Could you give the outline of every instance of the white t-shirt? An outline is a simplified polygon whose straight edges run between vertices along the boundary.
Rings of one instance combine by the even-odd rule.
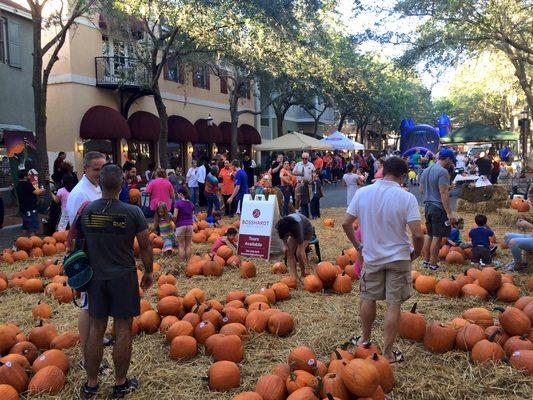
[[[358,183],[359,175],[358,175],[354,173],[346,173],[343,177],[343,181],[345,182],[347,189],[347,205],[350,205],[350,203],[355,193],[358,188]]]
[[[458,154],[456,157],[456,163],[455,167],[458,168],[465,168],[466,166],[466,157],[463,155],[462,154]]]
[[[295,165],[293,172],[294,174],[298,173],[299,174],[303,173],[303,176],[296,175],[297,181],[297,182],[301,182],[302,180],[306,180],[307,182],[311,182],[312,176],[312,172],[315,171],[315,167],[312,163],[308,161],[305,165],[302,160]]]
[[[188,171],[186,176],[188,184],[188,187],[193,188],[198,187],[199,168],[194,168],[190,167]]]
[[[67,202],[66,209],[68,216],[70,225],[72,226],[77,213],[82,204],[87,201],[91,202],[95,200],[100,199],[102,196],[101,188],[99,186],[95,186],[85,175],[82,178],[69,194]]]
[[[204,165],[203,164],[198,167],[198,182],[201,183],[205,183],[206,177],[206,169]]]
[[[363,241],[363,259],[367,264],[379,265],[401,260],[410,260],[411,245],[407,231],[407,223],[421,220],[418,204],[414,195],[406,191],[395,182],[386,180],[378,180],[373,184],[362,188],[357,191],[347,209],[347,213],[359,219],[360,228]]]

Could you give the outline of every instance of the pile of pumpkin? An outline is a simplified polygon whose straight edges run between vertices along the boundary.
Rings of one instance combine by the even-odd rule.
[[[436,353],[445,353],[455,348],[465,351],[470,351],[472,361],[477,364],[488,362],[501,362],[506,355],[512,366],[519,370],[525,370],[529,375],[533,374],[533,296],[524,296],[516,301],[514,305],[506,308],[496,308],[500,313],[498,317],[498,326],[494,322],[493,314],[488,310],[481,307],[472,308],[465,311],[461,318],[455,318],[447,323],[433,322],[427,324],[423,316],[416,312],[416,302],[409,312],[402,312],[399,324],[399,336],[404,339],[423,343],[426,350]]]
[[[207,300],[204,291],[195,287],[182,297],[178,296],[176,285],[176,278],[172,275],[161,275],[158,280],[157,291],[158,303],[155,311],[146,299],[141,299],[141,315],[133,319],[132,330],[133,336],[140,332],[153,334],[159,331],[165,335],[166,340],[170,345],[170,358],[178,360],[189,360],[198,354],[198,344],[204,345],[206,354],[211,355],[218,361],[241,362],[243,355],[242,340],[252,332],[261,333],[267,331],[274,335],[281,337],[289,335],[294,327],[294,319],[292,315],[271,306],[277,302],[290,298],[290,288],[282,283],[276,283],[268,288],[262,288],[256,293],[248,295],[241,291],[228,292],[225,304],[213,299]]]
[[[24,237],[19,237],[15,240],[14,245],[15,250],[11,249],[4,249],[1,256],[1,261],[10,264],[19,261],[24,261],[31,257],[33,258],[46,256],[45,257],[53,256],[58,253],[62,253],[66,250],[65,243],[67,239],[68,231],[64,231],[62,232],[56,232],[51,236],[47,236],[42,239],[38,236]]]
[[[208,223],[204,220],[206,219],[208,213],[202,212],[196,214],[198,222],[193,223],[193,230],[192,241],[195,243],[213,243],[221,236],[225,235],[227,230],[231,227],[238,229],[240,225],[240,221],[238,220],[234,221],[233,223],[228,225],[224,225],[218,228],[210,228]]]
[[[241,278],[251,278],[256,276],[257,272],[255,264],[251,261],[248,260],[242,261],[240,257],[234,254],[232,249],[229,246],[223,245],[218,248],[216,254],[207,253],[203,255],[192,255],[187,264],[185,270],[185,275],[188,277],[199,276],[213,276],[217,277],[222,275],[224,267],[231,267],[238,268],[240,273]]]
[[[0,399],[19,399],[18,394],[27,391],[31,394],[43,392],[54,395],[58,394],[65,384],[65,375],[69,368],[69,360],[63,350],[75,347],[79,342],[79,334],[69,331],[58,334],[53,324],[43,324],[42,319],[49,319],[52,315],[52,309],[45,303],[41,302],[33,307],[32,312],[35,318],[40,319],[39,325],[30,330],[27,337],[16,325],[8,323],[0,325],[0,382]]]
[[[297,347],[290,351],[287,362],[276,366],[269,375],[262,376],[256,383],[255,391],[238,394],[232,400],[315,400],[326,399],[331,400],[372,399],[376,400],[385,399],[385,394],[391,391],[395,384],[393,372],[390,364],[386,358],[382,356],[378,347],[374,345],[367,344],[357,346],[349,350],[338,348],[330,356],[330,360],[328,365],[318,360],[313,350],[307,347]],[[232,372],[230,380],[220,380],[220,371],[210,371],[209,378],[210,388],[214,390],[227,390],[237,386],[240,378],[237,371]]]
[[[412,278],[415,289],[420,293],[424,294],[435,293],[439,295],[451,298],[464,297],[477,297],[482,300],[488,300],[489,296],[495,296],[498,300],[506,302],[516,302],[520,296],[520,288],[514,284],[514,275],[507,273],[503,273],[489,266],[481,269],[471,268],[456,277],[444,278],[439,280],[432,276],[420,274],[418,271],[412,271]]]

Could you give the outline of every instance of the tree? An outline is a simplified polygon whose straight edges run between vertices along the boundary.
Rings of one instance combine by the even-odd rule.
[[[412,35],[397,35],[396,38],[410,46],[401,59],[405,62],[411,63],[426,60],[429,66],[438,66],[454,64],[463,55],[475,55],[486,50],[495,50],[504,54],[513,66],[515,75],[525,95],[529,109],[533,111],[533,47],[533,16],[530,0],[496,0],[486,1],[464,0],[398,0],[393,11],[404,17],[419,17],[422,22]]]
[[[49,77],[53,67],[59,59],[58,55],[65,42],[69,29],[74,26],[77,18],[89,13],[95,2],[88,0],[61,0],[58,7],[54,7],[58,4],[50,2],[50,7],[45,7],[49,4],[49,0],[27,0],[32,17],[33,29],[33,73],[32,82],[34,97],[35,129],[36,139],[36,155],[40,178],[44,181],[47,177],[49,169],[46,132],[47,116],[47,92]],[[46,27],[50,35],[43,45],[42,33]]]

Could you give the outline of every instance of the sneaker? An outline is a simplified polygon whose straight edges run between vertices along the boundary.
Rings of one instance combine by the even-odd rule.
[[[515,269],[515,264],[516,263],[512,262],[506,265],[506,269],[509,271],[514,271]]]
[[[433,271],[435,271],[439,269],[441,267],[437,264],[435,265],[429,265],[428,268]]]
[[[118,386],[114,386],[113,389],[112,399],[119,399],[124,398],[127,394],[131,393],[137,389],[139,385],[138,379],[134,378],[127,378],[125,383],[122,385]]]
[[[430,262],[424,260],[422,263],[422,267],[426,268],[430,268],[430,264],[431,266]]]
[[[81,387],[80,394],[80,399],[85,400],[94,398],[98,392],[99,388],[99,385],[92,387],[88,386],[86,382],[82,388]]]

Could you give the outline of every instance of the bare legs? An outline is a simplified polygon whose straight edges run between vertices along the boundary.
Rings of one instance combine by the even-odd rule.
[[[300,279],[298,279],[297,272],[296,261],[296,257],[295,253],[297,248],[297,244],[295,240],[291,237],[289,237],[287,241],[287,262],[289,270],[291,274],[294,278],[296,278],[298,283],[302,283]]]
[[[113,351],[113,359],[115,371],[116,385],[118,386],[123,385],[126,381],[127,372],[130,364],[132,348],[132,342],[131,331],[132,319],[130,318],[123,319],[115,318],[114,323],[116,334],[116,339]]]
[[[190,258],[192,252],[191,247],[192,236],[178,236],[177,238],[179,245],[178,253],[179,255],[179,262],[182,262]]]
[[[441,242],[441,238],[438,237],[426,236],[423,249],[424,257],[425,261],[430,263],[432,265],[437,265],[439,260],[438,256]]]
[[[376,301],[372,300],[364,299],[360,299],[360,315],[362,327],[362,335],[361,342],[366,342],[371,341],[371,336],[372,326],[376,316]]]
[[[84,351],[87,341],[88,341],[90,325],[90,319],[88,310],[83,310],[83,308],[80,312],[78,323],[78,329],[80,337],[80,344],[82,351],[83,355]]]

